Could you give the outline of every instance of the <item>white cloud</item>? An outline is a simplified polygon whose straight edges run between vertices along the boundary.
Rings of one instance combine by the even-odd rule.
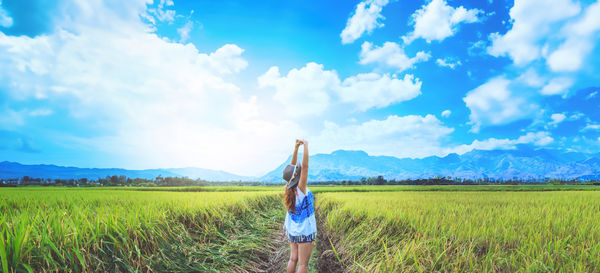
[[[293,69],[285,76],[281,76],[278,67],[272,67],[264,74],[258,78],[259,87],[274,87],[276,91],[274,99],[284,105],[286,113],[295,117],[314,115],[318,115],[324,112],[329,104],[330,96],[329,94],[340,85],[340,81],[335,71],[328,71],[323,69],[323,65],[311,62],[301,69]]]
[[[16,111],[12,109],[8,108],[0,112],[0,129],[9,129],[7,128],[13,129],[17,127],[23,126],[25,123],[25,119],[23,111]]]
[[[463,100],[471,112],[469,117],[470,122],[473,126],[472,131],[477,132],[481,126],[492,125],[500,125],[528,117],[539,108],[536,104],[531,103],[524,97],[511,90],[510,87],[511,81],[503,77],[497,77],[489,80],[485,83],[467,93]]]
[[[443,67],[447,67],[451,69],[455,69],[458,66],[462,65],[461,61],[459,60],[455,60],[451,58],[439,59],[439,57],[436,61],[437,65]]]
[[[585,41],[580,37],[572,37],[563,43],[557,50],[553,51],[547,59],[547,63],[551,70],[556,71],[562,72],[567,71],[575,71],[579,69],[582,65],[584,58],[592,49],[594,45],[592,41]]]
[[[567,118],[565,114],[561,113],[555,113],[551,115],[551,122],[548,124],[553,125],[557,125],[563,121]]]
[[[464,144],[446,149],[446,153],[452,153],[463,154],[469,152],[473,150],[509,150],[516,149],[516,145],[521,144],[532,144],[536,146],[545,146],[550,144],[555,141],[548,132],[542,132],[530,132],[515,139],[511,139],[505,138],[504,139],[490,138],[481,141],[479,140],[475,140],[470,144]]]
[[[379,28],[385,25],[378,20],[383,20],[384,18],[381,14],[383,7],[388,4],[389,0],[365,0],[358,4],[354,13],[348,20],[346,26],[343,30],[340,35],[343,44],[348,44],[353,42],[359,38],[365,33],[371,33],[374,29]]]
[[[378,63],[387,65],[388,66],[396,68],[400,72],[412,68],[416,63],[426,61],[432,56],[430,54],[420,50],[414,57],[410,58],[405,54],[404,49],[400,47],[397,43],[391,42],[385,42],[382,47],[374,46],[368,42],[364,42],[361,47],[360,60],[360,64]]]
[[[246,68],[248,64],[246,60],[241,57],[241,55],[245,50],[234,44],[226,44],[209,55],[203,54],[199,54],[199,59],[207,63],[214,69],[220,73],[225,74],[232,73],[236,73]]]
[[[482,55],[486,52],[485,51],[487,45],[486,41],[480,40],[479,41],[470,43],[472,45],[467,48],[467,53],[471,56],[475,56]]]
[[[193,21],[189,20],[188,20],[185,25],[180,28],[177,29],[177,33],[179,34],[180,38],[179,42],[182,43],[186,42],[190,37],[190,33],[193,28],[194,24]]]
[[[325,127],[317,137],[313,138],[314,151],[320,153],[328,153],[338,149],[354,150],[359,149],[373,155],[384,155],[400,157],[421,158],[434,155],[444,156],[450,153],[462,154],[474,150],[516,149],[517,144],[531,144],[537,146],[547,146],[555,141],[549,133],[544,131],[534,132],[529,132],[514,139],[505,138],[505,139],[490,138],[483,140],[474,140],[471,144],[451,145],[442,145],[443,141],[455,130],[445,126],[433,115],[420,116],[416,115],[401,116],[391,115],[383,120],[371,120],[358,124],[353,124],[345,126],[341,126],[335,123],[326,121]]]
[[[353,150],[360,149],[374,155],[390,155],[400,157],[425,157],[440,152],[441,148],[441,140],[455,129],[444,126],[434,115],[419,116],[415,115],[399,116],[391,115],[383,120],[372,120],[356,125],[340,126],[331,122],[325,122],[325,127],[318,137],[314,137],[315,149],[316,152],[329,152],[339,149],[349,149]]]
[[[492,44],[488,49],[488,53],[494,56],[502,56],[506,55],[510,57],[516,65],[522,66],[541,57],[545,39],[549,37],[554,28],[552,26],[556,23],[561,22],[578,14],[581,8],[579,4],[570,0],[515,0],[514,6],[511,8],[509,13],[513,22],[512,27],[508,32],[503,35],[496,33],[491,34],[490,37]]]
[[[450,116],[451,115],[451,111],[449,110],[444,110],[441,114],[441,116],[446,118]]]
[[[600,124],[594,124],[588,123],[584,128],[580,130],[581,132],[590,131],[600,131]]]
[[[562,33],[567,39],[556,50],[551,53],[547,60],[548,66],[554,71],[575,71],[580,69],[585,59],[596,45],[597,34],[600,30],[600,0],[586,8],[584,14],[574,22],[570,22],[562,29]]]
[[[519,76],[517,80],[524,83],[529,86],[534,87],[542,87],[546,81],[546,79],[545,78],[540,76],[533,68],[529,68],[526,72]]]
[[[371,120],[358,124],[343,126],[326,121],[324,130],[313,140],[315,152],[328,153],[338,149],[354,150],[359,149],[373,155],[386,155],[400,157],[421,158],[434,155],[445,156],[450,153],[464,154],[473,150],[505,150],[516,149],[517,144],[531,144],[539,147],[549,145],[555,141],[549,133],[544,131],[536,132],[530,132],[513,139],[506,138],[502,139],[490,138],[483,140],[474,140],[471,144],[451,145],[442,145],[442,143],[455,129],[444,126],[434,115],[418,116],[414,115],[402,116],[391,115],[383,120]]]
[[[572,79],[565,77],[561,77],[550,80],[540,91],[540,93],[544,95],[561,95],[566,96],[569,90],[568,90],[573,84],[574,83]]]
[[[50,126],[42,128],[56,146],[76,147],[81,151],[93,151],[95,157],[107,157],[115,160],[103,163],[105,167],[145,168],[194,166],[232,171],[245,174],[262,174],[288,156],[292,139],[307,133],[295,123],[277,116],[266,116],[260,98],[244,96],[236,85],[222,78],[222,73],[236,73],[248,65],[241,55],[244,49],[232,44],[226,45],[209,54],[202,53],[192,44],[173,43],[156,35],[139,17],[147,12],[146,1],[126,1],[115,8],[103,2],[79,1],[65,4],[57,15],[54,32],[34,37],[0,35],[0,86],[9,100],[30,101],[47,109],[32,110],[30,117],[59,112],[68,114],[53,117],[73,130]],[[23,114],[1,116],[14,119],[5,123],[0,117],[0,127],[13,128],[17,116],[24,118]],[[252,158],[252,160],[231,160],[231,158]],[[87,128],[93,128],[93,132],[83,132]]]
[[[15,108],[7,107],[0,107],[0,131],[5,130],[13,130],[18,129],[27,131],[27,127],[24,126],[28,125],[26,124],[37,117],[43,117],[48,116],[54,113],[53,109],[45,108],[41,108],[31,109],[25,108],[16,110]]]
[[[152,15],[157,19],[162,22],[162,21],[166,22],[171,23],[173,22],[175,18],[176,12],[174,9],[170,9],[168,8],[174,6],[174,2],[171,0],[160,0],[156,8],[152,8],[148,9],[148,13]],[[156,23],[153,20],[152,23]]]
[[[462,6],[455,8],[448,5],[445,0],[434,0],[423,6],[412,15],[412,21],[414,24],[414,31],[402,37],[405,43],[409,44],[414,40],[418,38],[422,38],[429,42],[433,40],[441,41],[448,37],[453,36],[458,30],[458,25],[461,23],[473,23],[479,21],[478,15],[484,12],[478,9],[467,9]]]
[[[0,1],[0,26],[3,27],[7,28],[12,26],[13,22],[13,20],[9,15],[6,10],[3,9],[2,5],[2,1]]]
[[[572,114],[569,118],[569,120],[578,120],[586,115],[582,114],[584,113],[578,112],[576,112]]]
[[[587,95],[585,99],[588,100],[597,96],[598,92],[599,91],[595,91],[593,92],[588,95]]]
[[[522,144],[531,143],[537,146],[545,146],[551,144],[554,140],[550,135],[548,132],[536,132],[534,133],[530,132],[525,135],[521,136],[517,139],[515,143],[518,144]]]
[[[346,78],[337,90],[338,95],[341,101],[348,102],[356,104],[359,110],[364,111],[373,107],[382,108],[395,103],[412,99],[421,94],[421,82],[412,75],[405,75],[403,79],[397,79],[394,74],[391,78],[389,74],[382,75],[375,73],[366,73]]]
[[[373,107],[380,108],[396,103],[412,99],[421,94],[420,90],[421,84],[420,80],[412,75],[405,75],[403,79],[397,79],[396,75],[371,73],[358,74],[347,78],[341,81],[335,70],[324,70],[323,65],[309,62],[304,68],[290,70],[287,75],[281,76],[278,67],[272,67],[264,74],[258,78],[258,84],[260,88],[275,87],[275,93],[273,98],[281,104],[288,115],[296,117],[315,115],[321,114],[329,107],[332,96],[336,95],[339,101],[354,104],[357,110],[364,111]]]
[[[529,69],[520,75],[516,80],[516,81],[525,85],[531,87],[538,89],[540,94],[548,96],[551,95],[562,95],[564,99],[567,95],[570,87],[575,83],[573,79],[568,77],[557,77],[549,80],[547,76],[540,76],[533,68],[529,68]]]
[[[52,114],[53,112],[53,110],[52,109],[40,108],[41,109],[36,109],[29,111],[29,115],[34,117],[41,116],[47,116]]]

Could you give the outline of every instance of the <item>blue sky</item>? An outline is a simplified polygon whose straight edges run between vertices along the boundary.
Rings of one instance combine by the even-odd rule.
[[[339,149],[361,149],[372,155],[419,157],[463,153],[476,149],[514,149],[519,143],[541,148],[600,153],[600,89],[598,65],[600,61],[600,1],[549,0],[511,1],[453,1],[449,0],[403,1],[154,1],[33,1],[0,0],[0,160],[91,167],[155,168],[192,166],[224,170],[247,175],[262,175],[288,158],[295,138],[307,138],[312,153],[326,153]]]

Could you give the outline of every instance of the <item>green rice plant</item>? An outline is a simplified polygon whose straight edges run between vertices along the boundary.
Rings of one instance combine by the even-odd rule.
[[[592,185],[557,185],[545,184],[543,185],[373,185],[351,186],[311,186],[311,190],[315,193],[336,192],[377,192],[414,191],[423,191],[427,192],[438,191],[445,192],[449,191],[453,192],[472,191],[478,192],[483,191],[498,191],[502,192],[507,191],[511,192],[518,191],[518,192],[525,191],[600,191],[600,186]]]
[[[279,191],[193,192],[146,192],[135,190],[79,189],[71,188],[1,188],[0,193],[0,257],[1,267],[4,272],[25,271],[35,272],[46,271],[75,271],[79,272],[118,271],[149,271],[156,266],[174,272],[181,263],[179,257],[159,254],[169,247],[180,247],[194,250],[197,261],[195,270],[204,271],[210,268],[222,271],[233,267],[240,271],[247,271],[257,264],[257,255],[265,243],[258,234],[268,233],[275,223],[283,218]],[[234,230],[247,237],[236,239]],[[184,252],[173,252],[185,258]]]
[[[329,242],[331,246],[332,250],[334,253],[338,262],[342,263],[342,262],[339,255],[336,250],[333,244],[329,238]]]
[[[517,191],[437,191],[431,192],[399,191],[395,192],[342,192],[317,194],[317,211],[326,221],[323,229],[338,242],[335,247],[344,263],[349,267],[357,263],[370,272],[593,272],[600,272],[600,202],[600,191]]]
[[[317,212],[325,223],[320,232],[326,232],[332,240],[331,245],[337,259],[353,270],[369,272],[512,272],[516,271],[587,272],[599,271],[600,206],[596,201],[600,195],[593,186],[361,186],[343,187],[315,186]],[[0,261],[3,272],[75,271],[80,272],[133,271],[157,271],[246,272],[260,269],[261,261],[266,259],[269,234],[282,222],[284,211],[280,201],[281,187],[198,187],[152,188],[151,192],[143,188],[68,188],[50,187],[0,188]]]

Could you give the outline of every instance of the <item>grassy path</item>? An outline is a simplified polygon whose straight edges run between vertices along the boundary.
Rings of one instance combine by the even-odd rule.
[[[290,247],[283,226],[283,218],[280,222],[276,223],[274,229],[269,236],[269,244],[264,247],[268,247],[270,255],[268,259],[264,261],[266,263],[261,267],[265,270],[263,272],[275,273],[276,272],[286,272],[286,269],[290,253]],[[317,267],[319,255],[319,250],[315,247],[312,252],[309,264],[308,272],[318,272]],[[281,205],[280,211],[284,211],[284,207]]]
[[[274,246],[270,246],[271,254],[266,264],[264,272],[274,273],[277,272],[285,272],[290,253],[289,243],[285,235],[285,231],[281,228],[273,232],[270,237],[272,242],[274,243]],[[340,270],[336,270],[334,263],[337,263],[328,241],[326,237],[320,234],[311,254],[308,267],[308,272],[314,273],[321,272],[344,272]]]
[[[198,241],[192,229],[182,233],[179,240],[163,244],[157,254],[153,255],[150,267],[153,271],[170,272],[206,271],[211,272],[285,272],[290,253],[290,248],[283,226],[285,214],[285,209],[278,198],[272,198],[250,213],[241,217],[231,225],[215,232],[218,236],[206,242],[206,238]],[[329,238],[322,227],[324,222],[316,215],[319,228],[319,234],[309,262],[308,272],[329,272],[333,273],[344,272],[331,246]]]
[[[332,249],[330,241],[328,236],[322,227],[323,223],[317,214],[316,216],[318,224],[318,236],[309,261],[308,272],[316,273],[317,272],[333,273],[344,272],[342,267]],[[270,256],[263,267],[265,272],[285,272],[290,253],[290,247],[283,226],[283,219],[275,225],[276,227],[269,236],[270,245],[265,246],[270,248]],[[286,209],[281,205],[279,209],[283,212]]]

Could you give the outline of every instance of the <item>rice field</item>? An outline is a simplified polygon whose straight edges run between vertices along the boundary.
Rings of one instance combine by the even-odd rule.
[[[425,192],[398,191],[394,192],[342,192],[317,194],[318,213],[344,265],[353,271],[386,272],[600,272],[600,191],[558,191],[542,192],[538,191],[518,192],[511,191]]]
[[[266,242],[265,235],[281,213],[272,209],[263,210],[259,208],[275,208],[280,204],[279,195],[270,191],[203,192],[151,192],[105,189],[41,188],[1,188],[0,193],[0,256],[3,272],[27,271],[31,272],[52,271],[119,272],[142,271],[253,271],[257,260],[269,253],[260,253]],[[227,231],[235,235],[227,237]]]
[[[312,272],[320,271],[333,263],[349,272],[600,272],[600,192],[596,186],[313,186],[320,235],[310,265]],[[41,187],[37,188],[0,188],[0,261],[3,272],[271,272],[269,268],[285,268],[288,243],[279,236],[285,212],[281,203],[281,187],[258,187],[90,188]],[[267,266],[275,252],[279,258],[276,264]]]

